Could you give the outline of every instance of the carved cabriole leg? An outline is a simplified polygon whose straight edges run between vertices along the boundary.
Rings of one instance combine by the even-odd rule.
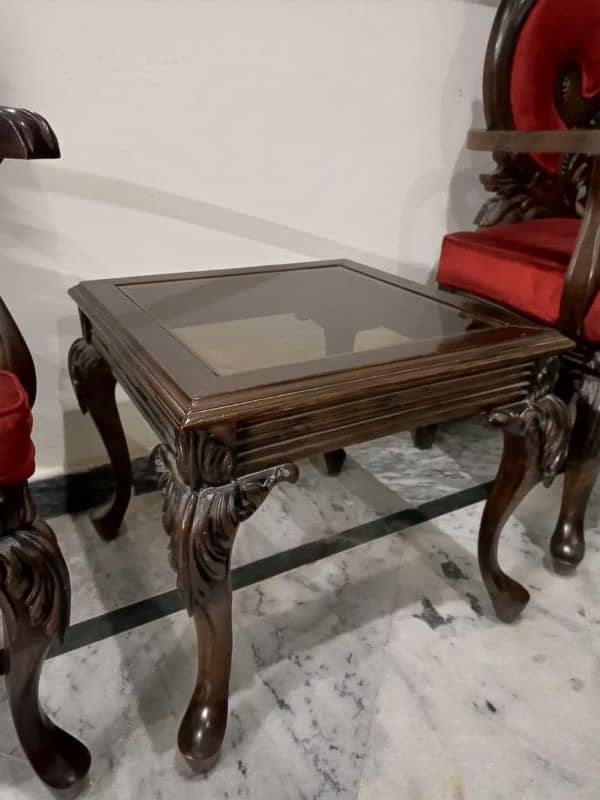
[[[41,779],[54,788],[65,789],[81,779],[88,771],[91,758],[85,746],[49,719],[39,702],[39,681],[44,659],[52,642],[63,639],[70,615],[70,586],[67,568],[52,530],[42,520],[33,520],[33,508],[26,485],[1,491],[0,504],[0,603],[4,624],[4,642],[3,665],[10,708],[21,745],[33,767]],[[18,491],[21,495],[21,501],[15,496]]]
[[[130,458],[126,439],[120,419],[115,397],[116,381],[108,365],[98,353],[92,344],[83,339],[77,339],[71,347],[68,359],[70,376],[82,413],[89,411],[106,448],[114,471],[116,482],[116,492],[111,506],[101,515],[92,520],[97,531],[103,538],[109,540],[116,537],[130,500],[132,485],[132,474]]]
[[[274,485],[282,481],[295,482],[298,474],[296,466],[290,464],[267,469],[221,486],[194,490],[182,479],[181,470],[170,452],[162,445],[154,450],[153,458],[164,495],[163,523],[170,540],[170,561],[177,574],[177,584],[189,614],[194,617],[198,643],[198,668],[196,685],[179,730],[177,746],[194,771],[203,772],[211,768],[217,760],[226,729],[232,645],[230,555],[239,524],[246,519],[261,505]]]
[[[536,385],[532,394],[524,404],[495,412],[489,417],[492,423],[502,426],[504,435],[504,451],[498,473],[485,507],[481,524],[478,547],[479,563],[483,579],[498,617],[505,622],[515,621],[526,605],[530,597],[525,588],[503,572],[498,562],[498,546],[502,529],[511,514],[534,486],[541,480],[549,487],[565,459],[569,441],[570,425],[569,412],[564,402],[551,393],[558,374],[558,359],[550,359],[541,365],[536,377]]]
[[[565,468],[563,495],[559,519],[551,543],[551,553],[555,570],[560,573],[571,571],[582,561],[585,553],[584,524],[586,510],[590,495],[600,471],[600,354],[595,354],[587,365],[578,388],[575,421]]]

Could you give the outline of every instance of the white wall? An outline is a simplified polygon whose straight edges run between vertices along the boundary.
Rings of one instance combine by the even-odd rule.
[[[90,422],[77,411],[65,367],[68,345],[78,334],[78,321],[66,288],[85,278],[346,256],[425,282],[430,279],[444,231],[468,226],[483,196],[474,177],[487,161],[463,152],[464,133],[474,119],[481,124],[481,68],[495,2],[452,0],[4,0],[1,11],[0,103],[36,109],[50,119],[64,151],[61,162],[5,162],[0,169],[0,252],[4,260],[0,290],[28,339],[38,367],[39,385],[35,432],[39,477],[107,460]],[[135,454],[152,443],[152,434],[123,397],[123,412]]]

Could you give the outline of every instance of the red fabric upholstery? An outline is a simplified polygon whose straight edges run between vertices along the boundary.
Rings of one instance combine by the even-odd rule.
[[[549,219],[521,223],[478,231],[450,234],[444,238],[437,279],[442,286],[461,290],[492,301],[549,325],[557,325],[565,273],[575,246],[580,224],[578,219]],[[590,344],[600,344],[600,293],[595,299],[584,321],[583,336]]]
[[[518,40],[513,59],[511,78],[511,104],[514,123],[517,130],[541,130],[564,129],[565,125],[557,112],[554,100],[557,80],[560,70],[568,63],[577,62],[582,70],[582,95],[588,99],[600,92],[600,2],[596,0],[538,0],[526,20]],[[559,159],[552,155],[535,156],[537,161],[549,170],[556,171]]]
[[[558,320],[565,271],[573,251],[580,224],[577,219],[551,219],[526,222],[471,232],[451,234],[444,238],[437,280],[443,285],[466,291],[508,307],[547,324],[554,325]]]
[[[34,447],[31,439],[32,421],[32,416],[26,393],[18,379],[13,373],[0,371],[0,486],[7,486],[17,484],[29,478],[35,470]]]

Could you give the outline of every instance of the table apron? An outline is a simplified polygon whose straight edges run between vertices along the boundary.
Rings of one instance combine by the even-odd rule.
[[[277,417],[256,418],[238,421],[235,437],[237,474],[241,475],[266,466],[330,451],[397,432],[491,410],[524,399],[531,391],[534,373],[534,361],[519,365],[486,371],[479,373],[395,390],[391,386],[372,396],[316,406],[312,409],[299,412],[290,411]]]

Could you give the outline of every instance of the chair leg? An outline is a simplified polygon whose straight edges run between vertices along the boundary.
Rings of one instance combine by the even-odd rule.
[[[9,529],[5,517],[0,538],[0,606],[3,618],[5,651],[3,661],[9,703],[19,740],[32,766],[42,780],[53,788],[64,789],[73,785],[88,772],[91,760],[90,753],[84,745],[49,719],[39,702],[39,682],[44,659],[52,642],[63,638],[70,616],[70,586],[67,568],[52,530],[42,521],[29,522],[16,529]],[[21,487],[21,492],[27,494],[27,487]]]
[[[586,374],[583,378],[581,387],[577,396],[576,415],[565,471],[562,501],[559,518],[551,542],[550,549],[555,571],[562,574],[572,571],[583,559],[585,552],[584,523],[589,498],[600,471],[600,377]]]
[[[164,495],[163,525],[170,538],[171,564],[177,572],[177,584],[189,614],[195,620],[198,648],[196,684],[179,729],[177,746],[189,765],[195,772],[206,772],[217,762],[225,732],[228,713],[229,684],[232,650],[232,621],[231,617],[232,589],[230,567],[230,556],[239,524],[251,516],[267,497],[272,487],[282,481],[294,482],[297,478],[297,468],[290,464],[267,469],[218,487],[208,487],[195,490],[184,482],[170,453],[162,445],[154,451],[153,459]]]

